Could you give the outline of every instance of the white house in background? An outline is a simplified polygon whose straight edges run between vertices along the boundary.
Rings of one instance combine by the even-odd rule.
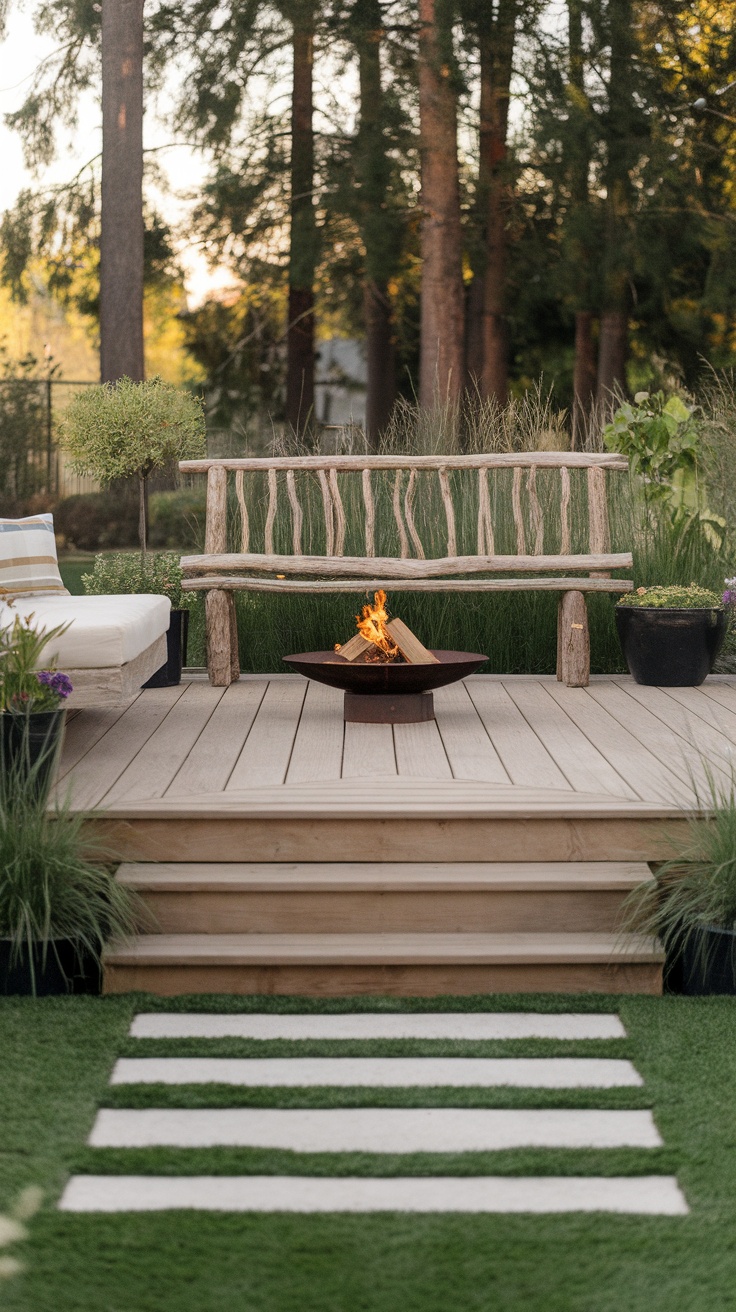
[[[322,425],[364,424],[366,415],[367,368],[364,342],[352,339],[334,338],[317,343],[317,359],[315,377],[315,408],[317,421]]]

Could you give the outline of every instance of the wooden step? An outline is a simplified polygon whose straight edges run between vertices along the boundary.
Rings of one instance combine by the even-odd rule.
[[[124,863],[118,870],[117,879],[143,896],[158,931],[165,934],[397,932],[548,931],[603,932],[615,929],[623,897],[651,876],[647,864],[634,862],[504,863],[404,863],[316,862],[312,863]]]
[[[412,996],[506,992],[560,992],[661,993],[661,954],[649,940],[603,933],[473,933],[233,934],[178,934],[142,935],[123,946],[108,949],[105,956],[105,993],[145,991],[161,995],[209,993],[341,996],[370,993]]]
[[[85,824],[126,861],[239,862],[245,853],[254,862],[340,862],[367,852],[375,862],[502,862],[655,861],[673,855],[672,841],[687,824],[687,813],[670,803],[643,803],[616,797],[484,783],[474,780],[436,780],[395,777],[346,779],[306,785],[284,785],[190,797],[170,796],[149,801],[113,802]]]

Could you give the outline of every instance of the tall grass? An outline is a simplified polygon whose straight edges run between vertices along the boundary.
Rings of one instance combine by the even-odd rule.
[[[698,956],[706,963],[710,944],[698,933],[704,926],[730,930],[736,928],[736,779],[721,784],[703,762],[707,782],[705,795],[696,795],[701,815],[689,821],[683,838],[676,841],[676,855],[659,867],[653,880],[644,883],[628,896],[623,908],[622,929],[659,938],[668,954],[675,954],[687,937],[694,936]]]
[[[67,802],[48,808],[43,756],[29,769],[26,762],[13,760],[0,750],[0,936],[11,942],[11,965],[21,958],[28,962],[35,989],[35,969],[38,958],[43,969],[49,952],[55,953],[55,940],[73,940],[82,960],[86,957],[99,961],[105,941],[132,932],[139,918],[138,905],[128,889],[114,881],[109,863],[110,853],[92,851],[83,833],[84,815],[72,813]]]
[[[390,592],[389,605],[430,646],[486,653],[486,671],[505,673],[554,673],[556,658],[557,593],[402,594],[398,588]],[[401,400],[395,410],[380,449],[390,454],[440,454],[569,448],[566,414],[554,411],[548,398],[540,387],[503,407],[473,397],[461,407],[446,406],[428,412]],[[648,510],[638,487],[624,474],[608,474],[612,551],[633,551],[635,586],[694,582],[720,590],[727,562],[727,546],[715,552],[697,527],[676,531],[665,513]],[[237,599],[241,662],[247,672],[284,671],[281,657],[290,652],[326,648],[351,636],[364,595],[307,596],[240,593]],[[427,558],[447,555],[447,524],[435,473],[419,473],[413,514]],[[592,670],[601,674],[625,669],[614,623],[615,594],[589,596]],[[454,471],[450,474],[459,554],[474,554],[477,548],[478,483],[475,471]],[[512,471],[496,470],[489,478],[496,553],[514,555],[517,549],[511,501]],[[373,472],[377,554],[399,556],[400,542],[392,505],[394,473]],[[304,511],[303,551],[323,555],[326,545],[322,495],[316,475],[297,474],[298,495]],[[345,554],[364,555],[364,508],[359,475],[339,475],[347,523]],[[558,471],[538,471],[537,490],[545,521],[544,551],[560,551],[560,483]],[[570,532],[573,553],[588,551],[587,483],[584,471],[571,471]],[[246,478],[251,533],[250,550],[263,550],[268,497],[265,474]],[[732,390],[708,401],[706,433],[736,444],[736,401]],[[275,550],[288,555],[292,550],[291,515],[282,488],[275,531]],[[202,607],[193,615],[190,660],[203,659]],[[240,520],[233,494],[228,510],[230,549],[239,550]],[[340,449],[356,453],[364,451],[361,429],[346,429]],[[593,416],[584,442],[588,449],[597,449],[603,413]],[[307,454],[302,443],[280,439],[278,454]],[[526,506],[527,544],[535,539]]]

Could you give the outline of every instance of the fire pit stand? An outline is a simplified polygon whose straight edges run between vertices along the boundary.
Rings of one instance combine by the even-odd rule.
[[[358,661],[350,662],[333,651],[301,653],[284,657],[284,661],[298,672],[317,681],[345,690],[344,719],[349,722],[376,723],[417,723],[434,719],[432,690],[463,679],[477,670],[488,659],[484,654],[435,650],[436,664],[416,664],[393,662],[362,663]]]
[[[346,690],[344,696],[344,721],[349,722],[389,724],[401,724],[425,722],[434,720],[434,704],[432,691],[409,694],[365,694]]]

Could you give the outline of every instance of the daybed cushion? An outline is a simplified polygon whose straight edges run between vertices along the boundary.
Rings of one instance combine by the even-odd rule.
[[[57,667],[62,671],[73,669],[91,669],[121,666],[136,658],[169,629],[171,603],[165,596],[145,595],[80,596],[56,596],[40,595],[20,598],[11,606],[0,602],[0,623],[4,627],[12,623],[14,615],[19,614],[25,618],[33,615],[35,625],[50,629],[71,621],[70,628],[46,647],[42,654],[42,667],[55,656]]]
[[[52,515],[47,513],[20,519],[0,518],[0,594],[19,596],[34,594],[69,595],[59,573]]]

